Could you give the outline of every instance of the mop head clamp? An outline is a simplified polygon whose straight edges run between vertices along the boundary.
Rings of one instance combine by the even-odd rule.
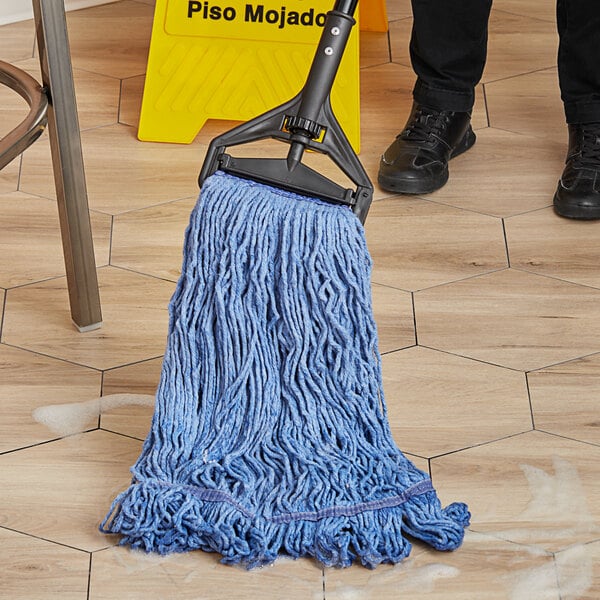
[[[207,178],[218,170],[303,195],[350,207],[361,222],[365,221],[373,197],[373,187],[369,178],[335,116],[331,107],[330,90],[352,27],[355,21],[351,15],[355,7],[342,7],[342,10],[331,10],[327,15],[320,41],[305,85],[300,93],[288,102],[265,113],[213,139],[209,147],[199,178],[200,187]],[[241,158],[230,155],[225,151],[230,147],[269,138],[275,139],[289,144],[289,150],[286,158]],[[306,149],[329,156],[353,184],[353,188],[345,187],[319,173],[300,161]]]

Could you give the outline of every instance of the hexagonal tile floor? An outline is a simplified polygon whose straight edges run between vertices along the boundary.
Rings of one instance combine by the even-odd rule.
[[[535,424],[538,429],[569,438],[593,444],[600,445],[600,416],[598,410],[600,391],[600,353],[591,356],[568,362],[552,367],[529,373],[528,378],[532,406],[535,416]]]
[[[584,444],[549,434],[533,431],[431,460],[434,485],[443,490],[443,499],[461,498],[468,503],[472,514],[471,529],[518,544],[526,545],[537,551],[555,552],[597,541],[600,535],[600,481],[595,475],[600,454],[600,447]]]
[[[2,595],[6,598],[21,598],[26,580],[26,592],[30,598],[63,598],[67,600],[80,600],[87,597],[90,558],[87,552],[70,548],[0,527],[0,559],[3,565],[2,581]]]
[[[72,325],[68,311],[66,280],[62,278],[8,290],[2,334],[2,342],[99,369],[105,369],[162,355],[167,331],[167,306],[174,289],[174,284],[139,274],[108,267],[99,271],[99,281],[104,323],[102,328],[82,335]]]
[[[78,402],[100,396],[101,373],[96,371],[30,352],[0,344],[0,396],[2,400],[3,409],[0,413],[0,453],[38,444],[57,437],[56,433],[50,430],[34,417],[34,410],[50,405]]]
[[[424,345],[519,370],[530,370],[600,351],[600,290],[568,283],[558,280],[509,269],[415,293],[415,309],[419,342]]]
[[[173,595],[182,600],[197,600],[199,591],[205,598],[225,598],[224,587],[228,598],[262,598],[266,600],[318,598],[323,594],[323,570],[309,560],[283,561],[266,570],[246,571],[226,567],[218,563],[216,556],[197,552],[182,556],[161,558],[145,555],[139,552],[134,553],[118,547],[104,550],[93,555],[92,572],[90,586],[90,600],[110,600],[116,597],[126,597],[145,598],[149,600],[163,600],[165,587],[170,588]]]
[[[492,271],[507,268],[507,261],[501,220],[415,198],[408,198],[399,203],[396,199],[388,199],[375,203],[370,212],[366,226],[367,240],[374,263],[373,281],[379,283],[414,291]]]
[[[111,546],[117,541],[115,536],[106,536],[98,531],[98,527],[108,510],[116,493],[126,488],[130,480],[129,466],[135,461],[141,449],[140,441],[103,431],[94,431],[0,456],[0,479],[2,483],[3,493],[0,499],[0,526],[54,542],[88,551],[97,550]],[[20,481],[29,483],[15,485]]]
[[[189,222],[190,213],[196,202],[195,198],[185,200],[118,215],[114,218],[111,263],[135,271],[149,274],[176,282],[181,272],[183,239],[185,230]]]
[[[236,123],[210,120],[190,145],[142,143],[136,137],[155,0],[122,0],[67,13],[104,321],[102,329],[78,334],[70,320],[47,134],[0,172],[0,505],[0,596],[15,600],[96,600],[165,598],[359,600],[439,598],[445,600],[595,600],[600,597],[600,515],[598,399],[600,390],[600,297],[598,223],[578,223],[556,217],[550,207],[566,151],[566,131],[557,87],[555,1],[494,0],[490,21],[489,56],[471,120],[479,140],[473,149],[451,162],[449,184],[427,197],[402,197],[376,188],[366,233],[374,264],[372,288],[388,414],[394,440],[419,469],[431,474],[442,503],[467,501],[473,516],[463,546],[454,553],[438,553],[416,541],[409,559],[371,571],[358,566],[343,570],[325,569],[310,560],[278,560],[274,566],[249,572],[219,564],[217,555],[196,552],[160,558],[117,546],[119,539],[97,530],[114,497],[127,486],[149,426],[164,353],[169,301],[181,266],[183,233],[197,194],[197,176],[209,141]],[[374,181],[381,154],[403,127],[412,102],[414,78],[407,50],[412,21],[410,0],[387,0],[390,32],[361,35],[361,161]],[[40,76],[31,20],[0,27],[0,57]],[[0,136],[27,112],[25,103],[10,90],[0,89]],[[330,178],[340,173],[328,158],[311,152],[304,160]],[[238,155],[273,156],[277,142],[264,141]]]
[[[600,289],[600,245],[598,241],[600,234],[600,221],[577,221],[565,219],[557,219],[551,209],[544,209],[510,218],[505,221],[506,235],[512,267],[547,276]]]
[[[396,441],[403,450],[422,456],[431,457],[470,447],[532,429],[532,421],[525,377],[522,373],[420,347],[415,347],[383,356],[383,374],[389,421]]]
[[[18,286],[63,275],[65,270],[58,213],[56,202],[20,192],[0,194],[0,228],[3,234],[0,243],[0,286],[7,288]],[[111,220],[109,216],[91,211],[90,217],[94,242],[94,247],[97,266],[108,265],[111,230]]]

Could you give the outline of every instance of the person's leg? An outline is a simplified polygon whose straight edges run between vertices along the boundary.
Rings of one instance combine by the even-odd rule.
[[[569,134],[569,145],[565,167],[554,198],[554,208],[559,215],[571,218],[591,220],[600,219],[600,7],[597,0],[557,0],[557,25],[560,38],[558,57],[559,82]]]
[[[381,157],[378,179],[379,185],[389,191],[410,194],[423,194],[437,190],[445,184],[448,178],[448,161],[471,147],[476,140],[470,124],[471,112],[474,103],[475,87],[482,75],[487,53],[487,26],[492,0],[412,0],[414,22],[410,45],[411,60],[417,79],[413,92],[414,104],[404,129]]]
[[[487,55],[487,27],[492,0],[412,0],[413,26],[410,43],[410,51],[412,66],[417,76],[413,95],[416,102],[434,109],[464,112],[471,110],[474,103],[474,90],[482,75]]]
[[[597,0],[557,0],[557,23],[560,39],[558,55],[559,80],[567,123],[579,123],[600,122],[600,5]]]

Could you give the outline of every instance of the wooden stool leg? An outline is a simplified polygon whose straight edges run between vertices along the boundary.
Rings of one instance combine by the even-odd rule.
[[[101,327],[102,318],[82,153],[64,7],[63,0],[33,0],[34,13],[43,84],[49,94],[48,125],[63,247],[72,319],[81,332]]]

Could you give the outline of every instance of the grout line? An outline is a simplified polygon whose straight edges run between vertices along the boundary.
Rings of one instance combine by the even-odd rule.
[[[136,440],[134,441],[144,442],[146,438],[139,438],[135,436],[116,431],[102,427],[100,427],[96,430],[102,431],[123,437],[129,439]]]
[[[596,356],[600,357],[600,352],[596,351],[583,355],[570,358],[545,366],[534,369],[527,370],[527,374],[532,373],[540,372],[560,366],[590,358],[596,357]]]
[[[499,442],[524,435],[533,431],[534,430],[528,430],[506,435],[492,440],[487,440],[483,442],[474,444],[467,446],[454,450],[449,451],[441,454],[430,457],[429,460],[432,461],[450,456],[469,450],[482,447]]]
[[[531,418],[531,424],[534,431],[536,430],[535,420],[535,416],[533,406],[531,395],[531,391],[530,389],[528,373],[524,373],[525,377],[525,381],[528,398],[530,414]]]
[[[600,443],[591,442],[581,439],[571,437],[542,429],[536,429],[535,431],[542,434],[573,442],[584,444],[588,446],[595,447],[600,447]]]
[[[91,552],[81,548],[71,545],[60,542],[24,531],[3,525],[0,528],[9,531],[28,537],[60,546],[66,548],[89,554],[91,554]]]
[[[90,598],[91,586],[92,562],[93,558],[93,554],[91,551],[89,554],[88,579],[87,592],[86,596],[87,600],[91,599]]]
[[[152,357],[146,358],[140,360],[136,360],[129,363],[120,364],[116,366],[107,368],[102,370],[104,374],[115,370],[140,364],[152,361],[157,359],[161,359],[164,357],[164,353]]]
[[[145,272],[140,271],[132,268],[119,265],[109,264],[110,268],[120,270],[129,273],[131,273],[150,278],[156,280],[170,283],[174,285],[177,285],[177,280],[170,279],[156,275]]]
[[[103,369],[85,364],[75,362],[71,360],[63,358],[28,348],[4,341],[1,342],[1,344],[11,348],[20,350],[34,354],[41,357],[53,359],[67,364],[83,368],[89,369],[89,370],[102,373]]]
[[[428,345],[420,345],[420,347],[439,352],[449,355],[476,362],[478,363],[500,368],[514,372],[521,373],[525,370],[518,368],[512,367],[498,363],[495,363],[488,360],[485,360],[475,357],[457,353],[452,351]]]
[[[517,13],[509,10],[503,9],[493,8],[494,13],[501,13],[517,17],[522,18],[528,19],[540,22],[551,24],[555,23],[555,20],[544,19],[539,17]]]
[[[66,435],[36,443],[32,444],[6,451],[0,452],[0,456],[6,456],[23,450],[27,450],[50,444],[80,435],[90,433],[99,430],[99,428],[91,428],[71,434]]]
[[[122,103],[123,97],[123,80],[122,77],[119,81],[119,97],[117,111],[117,122],[118,124],[122,124],[121,117]]]
[[[413,320],[414,334],[414,338],[415,346],[419,346],[418,332],[416,312],[415,299],[415,293],[411,291],[411,301]]]
[[[2,343],[2,335],[5,315],[6,313],[6,306],[7,302],[8,290],[3,288],[0,288],[4,290],[4,294],[0,315],[0,343]]]
[[[489,110],[487,96],[486,84],[482,84],[483,96],[484,105],[486,113],[486,117],[487,125],[488,128],[491,127],[490,115]]]
[[[570,285],[576,286],[584,288],[591,290],[600,290],[600,288],[589,284],[586,284],[566,279],[551,275],[529,270],[522,267],[511,267],[512,270],[517,271],[528,274],[541,277],[555,281],[566,283]]]
[[[322,567],[322,584],[323,600],[326,600],[326,576],[325,569],[326,568]]]
[[[559,596],[559,600],[563,600],[563,596],[561,588],[560,577],[559,569],[557,561],[556,552],[552,552],[552,562],[555,575],[556,584],[556,588]]]
[[[113,240],[114,234],[115,216],[111,214],[110,219],[111,219],[110,224],[109,236],[108,245],[108,265],[112,267],[112,262]]]
[[[511,262],[509,249],[507,235],[505,219],[503,218],[502,217],[501,223],[502,227],[503,237],[505,249],[507,263],[509,270],[511,267]]]

